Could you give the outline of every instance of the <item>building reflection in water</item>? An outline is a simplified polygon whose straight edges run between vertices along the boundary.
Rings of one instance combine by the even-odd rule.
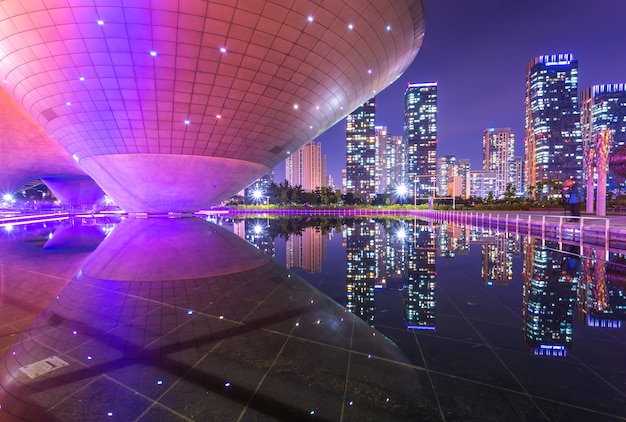
[[[235,234],[252,244],[262,251],[275,258],[276,253],[274,240],[268,229],[270,224],[269,219],[255,218],[253,219],[238,219],[233,222],[233,230]]]
[[[375,313],[375,304],[374,289],[380,277],[380,272],[378,255],[381,251],[377,246],[376,241],[380,232],[380,224],[372,219],[361,219],[354,221],[353,225],[346,227],[343,234],[346,247],[346,294],[347,298],[346,305],[348,311],[357,315],[370,325],[374,325]]]
[[[595,258],[583,260],[583,280],[578,291],[578,313],[579,319],[591,327],[604,328],[622,328],[622,322],[626,317],[626,255],[612,253],[608,263],[594,257],[604,256],[604,251],[590,248],[585,249],[586,254]]]
[[[482,274],[483,283],[487,285],[508,285],[513,279],[513,256],[519,256],[519,236],[508,233],[497,232],[492,235],[491,241],[482,245],[482,255],[483,259]]]
[[[565,356],[573,341],[573,324],[577,290],[581,274],[581,263],[578,251],[573,249],[565,253],[558,250],[543,246],[540,239],[530,239],[524,244],[523,293],[523,305],[522,310],[524,339],[528,348],[538,355]]]
[[[404,319],[407,328],[435,330],[435,232],[423,221],[361,219],[346,227],[344,231],[344,242],[346,246],[346,279],[347,309],[357,315],[370,324],[374,325],[376,312],[375,289],[397,289],[402,291],[404,306]]]
[[[299,235],[289,237],[286,241],[286,249],[287,253],[286,260],[286,266],[289,268],[300,268],[312,274],[318,273],[322,271],[322,263],[325,258],[326,260],[327,244],[330,235],[322,232],[319,227],[305,227]]]
[[[604,327],[620,327],[626,311],[626,257],[614,254],[608,264],[597,258],[605,255],[604,251],[585,250],[583,255],[589,258],[581,259],[578,247],[545,242],[532,238],[523,238],[515,234],[499,232],[490,229],[445,223],[434,225],[421,220],[364,218],[346,220],[343,229],[343,244],[346,249],[346,308],[371,325],[376,324],[376,289],[402,291],[404,321],[406,328],[432,330],[436,329],[436,259],[454,259],[457,255],[468,255],[472,245],[480,247],[481,258],[480,277],[485,286],[506,287],[514,280],[514,259],[523,255],[522,265],[523,285],[522,310],[524,345],[538,355],[564,356],[573,343],[573,321],[575,316],[589,326]],[[301,236],[287,242],[287,262],[316,262],[313,266],[293,265],[314,273],[320,271],[328,237],[322,236],[320,230],[310,227],[300,228]],[[304,241],[306,236],[316,241]]]

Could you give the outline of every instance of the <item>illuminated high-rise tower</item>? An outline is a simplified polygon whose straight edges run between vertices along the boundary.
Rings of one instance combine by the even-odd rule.
[[[409,83],[404,95],[405,131],[405,138],[407,146],[407,178],[415,185],[416,195],[430,196],[435,188],[437,160],[436,156],[437,134],[437,82],[430,83]]]
[[[581,90],[581,121],[583,150],[595,147],[598,137],[602,130],[607,129],[612,130],[612,143],[610,151],[626,143],[626,83],[615,84],[597,85]],[[617,178],[609,171],[608,178],[608,184],[611,190],[619,189],[626,190],[626,184],[622,178]],[[585,171],[585,180],[592,178],[597,184],[597,175],[589,174]]]
[[[526,158],[525,186],[537,186],[542,183],[546,192],[550,182],[561,180],[573,176],[580,180],[582,176],[582,141],[578,100],[578,62],[569,54],[560,54],[535,57],[527,66],[526,84],[525,151]]]
[[[504,194],[509,183],[513,186],[514,182],[515,171],[514,142],[515,138],[513,133],[510,128],[489,128],[484,130],[483,137],[483,170],[495,172],[496,176],[496,188],[494,194],[497,197]]]
[[[313,191],[326,185],[327,181],[326,162],[326,156],[321,153],[321,143],[315,142],[309,142],[288,157],[285,161],[286,179],[291,186],[302,186],[303,190],[308,191]]]
[[[359,196],[366,201],[376,198],[376,163],[377,153],[375,131],[375,99],[372,98],[347,116],[346,133],[346,184],[343,191]]]
[[[377,179],[377,193],[391,192],[398,186],[407,183],[405,172],[406,147],[402,136],[389,134],[386,126],[378,126],[375,128],[377,147],[377,163],[376,167]]]

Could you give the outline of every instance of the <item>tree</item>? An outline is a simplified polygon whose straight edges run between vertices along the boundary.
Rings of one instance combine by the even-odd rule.
[[[508,201],[512,200],[515,195],[516,191],[515,187],[511,184],[513,183],[508,183],[506,186],[505,195],[505,199]]]
[[[542,182],[537,182],[535,189],[535,199],[537,200],[541,200],[543,195],[544,183]]]

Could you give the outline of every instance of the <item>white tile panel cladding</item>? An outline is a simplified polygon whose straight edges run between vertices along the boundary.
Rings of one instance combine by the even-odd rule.
[[[293,150],[316,137],[374,94],[389,85],[411,64],[421,45],[424,33],[422,0],[352,0],[336,1],[282,0],[250,1],[154,0],[150,1],[72,0],[5,0],[0,3],[0,78],[6,80],[5,88],[27,112],[71,154],[80,160],[97,155],[140,153],[200,155],[251,162],[271,169],[286,157],[286,151]],[[314,23],[307,22],[307,16],[314,16]]]

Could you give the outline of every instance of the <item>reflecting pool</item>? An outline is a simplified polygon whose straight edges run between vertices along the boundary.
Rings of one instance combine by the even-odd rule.
[[[0,369],[0,420],[51,421],[196,421],[316,420],[331,421],[450,421],[623,420],[626,415],[626,258],[621,251],[606,251],[597,247],[522,236],[469,226],[409,218],[240,218],[229,216],[206,218],[79,218],[0,229]]]

